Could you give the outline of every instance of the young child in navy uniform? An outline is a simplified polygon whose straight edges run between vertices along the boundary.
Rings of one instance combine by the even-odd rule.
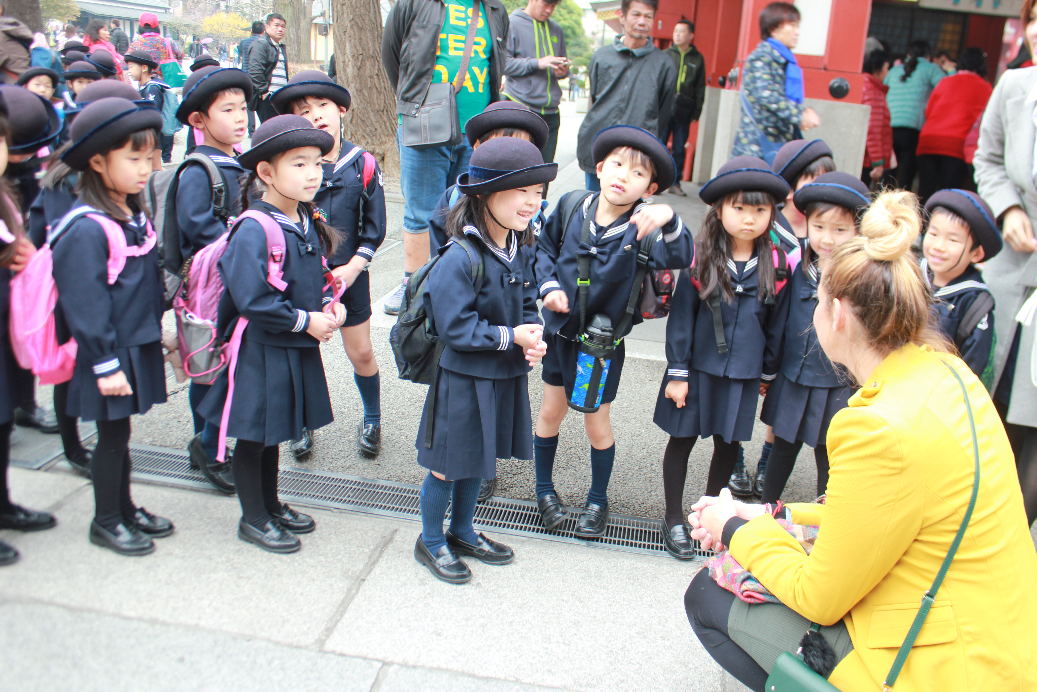
[[[97,423],[98,439],[90,466],[97,510],[89,532],[90,542],[124,555],[145,555],[155,550],[152,538],[167,536],[175,530],[171,522],[134,505],[130,493],[131,462],[128,448],[131,432],[130,417],[167,400],[161,331],[164,302],[155,234],[145,214],[139,195],[152,173],[152,154],[159,145],[162,116],[156,109],[119,98],[106,98],[93,102],[78,115],[72,129],[73,142],[60,158],[72,169],[80,172],[78,203],[52,233],[54,273],[60,308],[78,348],[75,369],[69,386],[67,414]],[[119,225],[130,253],[113,283],[110,274],[110,242],[102,225],[82,212],[104,216]]]
[[[736,461],[740,441],[751,440],[759,396],[774,378],[763,371],[766,355],[777,350],[781,334],[771,317],[780,286],[781,250],[774,247],[768,232],[780,201],[787,196],[788,184],[759,158],[743,155],[728,161],[700,191],[700,198],[711,206],[696,240],[694,278],[680,276],[676,285],[666,331],[667,369],[659,392],[653,421],[671,436],[663,457],[663,480],[666,505],[663,533],[666,550],[677,559],[690,559],[695,556],[683,513],[683,498],[689,455],[698,437],[713,437],[714,447],[705,494],[715,496],[726,485]]]
[[[869,189],[856,177],[844,172],[825,173],[799,189],[794,196],[795,207],[808,219],[808,237],[802,260],[778,298],[774,320],[783,332],[781,346],[764,365],[765,374],[776,374],[773,385],[767,390],[760,419],[773,429],[774,441],[765,472],[758,472],[756,481],[763,503],[776,503],[780,497],[804,443],[813,448],[817,469],[817,496],[824,495],[828,477],[827,431],[833,415],[846,406],[852,391],[845,374],[834,367],[820,347],[812,327],[820,272],[819,261],[829,256],[836,248],[857,235],[859,219],[871,204]]]
[[[135,50],[127,53],[124,58],[128,66],[128,73],[138,84],[138,88],[141,98],[152,101],[160,112],[164,109],[166,97],[175,97],[171,88],[158,77],[153,75],[158,66],[158,62],[154,60],[150,53],[142,50]],[[174,134],[162,134],[163,139],[161,149],[161,157],[162,163],[170,163],[172,159],[172,150],[174,142]]]
[[[791,265],[797,265],[802,251],[801,246],[807,235],[806,220],[794,205],[793,196],[796,191],[819,176],[836,170],[832,150],[823,140],[805,140],[801,139],[788,142],[777,152],[771,169],[785,180],[790,188],[788,195],[781,205],[771,226],[771,241],[788,255]],[[728,486],[734,496],[746,498],[761,493],[762,483],[774,439],[773,431],[768,426],[754,480],[746,471],[743,451],[740,445],[738,459]]]
[[[226,188],[227,207],[232,218],[241,212],[241,182],[246,172],[237,159],[234,147],[246,137],[247,113],[246,105],[252,93],[252,84],[247,74],[239,69],[209,67],[191,74],[184,84],[182,101],[176,112],[178,121],[203,133],[203,142],[193,152],[208,157],[218,168]],[[181,169],[175,199],[176,220],[180,231],[181,255],[185,262],[199,251],[221,238],[228,230],[228,219],[217,213],[209,175],[201,163],[191,163]],[[192,381],[188,393],[195,434],[188,446],[191,462],[214,487],[225,492],[234,492],[233,474],[229,463],[216,461],[219,438],[218,426],[208,422],[198,413],[198,407],[212,386]]]
[[[568,195],[563,196],[539,239],[536,264],[539,292],[544,301],[545,339],[549,346],[543,369],[544,391],[534,439],[537,501],[544,527],[556,530],[568,516],[552,482],[559,428],[566,415],[575,385],[581,322],[578,282],[578,257],[591,257],[585,314],[587,325],[598,315],[606,316],[614,327],[619,327],[632,291],[640,238],[661,227],[662,234],[649,259],[648,270],[688,267],[693,259],[693,239],[671,207],[663,204],[649,204],[643,199],[670,187],[676,179],[675,166],[667,148],[654,135],[637,127],[615,126],[598,132],[591,147],[602,192],[588,193],[571,218],[568,229],[561,210],[567,206]],[[590,441],[591,483],[582,515],[574,532],[580,538],[599,538],[605,534],[608,518],[607,490],[616,451],[610,420],[610,406],[616,397],[624,361],[623,333],[614,333],[615,347],[597,411],[584,414],[585,428]],[[589,243],[582,242],[584,219],[589,223]],[[632,325],[641,321],[641,314],[635,314]]]
[[[230,366],[221,373],[198,408],[208,422],[220,425],[226,403],[230,406],[226,435],[237,439],[232,462],[235,485],[243,513],[238,529],[239,538],[274,553],[293,553],[302,547],[296,534],[314,531],[314,519],[278,501],[279,443],[300,437],[304,427],[314,430],[332,422],[333,416],[319,345],[328,341],[346,317],[344,306],[335,301],[330,315],[321,308],[332,299],[327,294],[321,253],[334,254],[338,235],[313,214],[311,203],[322,181],[321,160],[333,147],[333,137],[298,115],[281,115],[267,120],[254,132],[252,149],[238,157],[243,166],[252,171],[242,191],[242,208],[249,209],[248,190],[258,177],[266,188],[261,200],[251,204],[251,208],[268,215],[281,226],[286,242],[282,291],[267,282],[270,264],[267,237],[259,221],[247,217],[234,228],[218,266],[225,288],[219,304],[218,330],[232,347],[239,316],[249,321],[240,340],[233,384],[229,381]]]
[[[0,351],[0,529],[28,532],[47,529],[57,525],[53,514],[27,509],[11,502],[8,481],[8,469],[10,457],[10,440],[13,427],[13,412],[19,401],[12,387],[11,373],[18,365],[7,342],[9,337],[10,282],[12,275],[24,269],[34,253],[34,246],[24,235],[20,215],[5,180],[0,179],[0,341],[5,345]],[[13,546],[0,539],[0,566],[15,563],[19,558],[19,551]],[[0,134],[6,147],[11,135],[8,128],[6,103],[0,98]],[[4,173],[4,161],[0,161],[0,177]]]
[[[336,143],[323,160],[324,181],[314,200],[315,207],[326,216],[325,221],[340,232],[340,242],[335,253],[327,258],[333,275],[345,282],[347,289],[340,299],[346,308],[347,317],[340,330],[343,346],[354,369],[354,379],[362,399],[363,417],[357,426],[358,446],[361,453],[373,457],[379,453],[381,438],[380,377],[372,343],[370,327],[371,307],[369,264],[385,238],[386,226],[385,202],[380,170],[376,167],[366,187],[363,182],[364,150],[345,140],[343,118],[351,104],[350,93],[321,71],[309,70],[299,73],[271,97],[272,106],[280,113],[291,113],[305,117],[316,127],[332,135]],[[298,458],[307,456],[313,447],[312,432],[307,429],[292,449]]]
[[[415,545],[414,557],[441,581],[458,584],[470,581],[473,573],[457,555],[470,556],[488,564],[507,565],[514,557],[512,549],[475,532],[473,522],[481,481],[496,476],[496,459],[533,457],[528,379],[528,370],[542,359],[547,347],[542,340],[543,328],[538,318],[536,286],[527,280],[519,248],[534,242],[529,222],[540,209],[543,187],[557,176],[557,164],[544,164],[538,147],[527,141],[504,136],[486,143],[472,154],[468,173],[460,176],[457,183],[464,196],[450,211],[446,225],[448,237],[459,239],[441,248],[439,259],[427,274],[424,305],[444,347],[417,434],[418,463],[429,471],[420,493],[422,532]],[[472,258],[461,242],[470,244],[481,257],[483,276],[477,293]],[[444,536],[443,525],[448,505],[452,506],[450,528]],[[430,446],[425,445],[429,425],[433,427]]]
[[[93,82],[102,79],[102,75],[93,64],[81,59],[69,64],[66,70],[63,74],[69,89],[69,93],[73,101],[84,87]],[[66,103],[71,104],[66,96]]]
[[[994,300],[976,264],[994,257],[1002,248],[1002,240],[989,205],[975,193],[959,189],[945,189],[932,195],[925,206],[930,218],[923,241],[922,267],[933,289],[940,331],[955,344],[962,358],[989,389],[993,378],[992,357],[994,345]],[[970,322],[975,324],[970,331],[963,321],[973,312]]]

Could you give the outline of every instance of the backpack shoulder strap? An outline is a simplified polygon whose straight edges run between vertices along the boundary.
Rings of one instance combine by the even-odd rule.
[[[366,151],[362,152],[363,163],[362,182],[366,192],[366,190],[373,178],[376,167],[376,161],[373,155]]]
[[[90,212],[85,215],[100,225],[106,234],[109,247],[109,255],[107,263],[108,284],[113,285],[124,268],[127,258],[146,255],[154,248],[157,239],[151,223],[147,221],[147,234],[145,243],[140,246],[129,247],[127,243],[122,227],[114,220],[102,214]]]
[[[265,233],[268,252],[268,268],[267,281],[275,288],[280,291],[284,291],[287,287],[287,283],[283,281],[283,268],[286,251],[286,242],[284,231],[279,224],[269,215],[257,210],[247,210],[237,217],[234,224],[235,230],[244,219],[253,219],[261,225]]]
[[[614,334],[617,340],[622,337],[631,324],[641,297],[645,277],[648,270],[648,264],[655,246],[662,236],[662,229],[656,229],[639,240],[635,274],[630,295],[624,314],[615,328]]]
[[[193,151],[185,159],[178,169],[176,176],[178,182],[183,169],[192,162],[201,164],[208,176],[212,189],[212,201],[215,213],[222,219],[226,219],[230,216],[227,184],[224,175],[215,162],[207,155]]]
[[[960,321],[956,331],[954,341],[959,350],[985,316],[995,307],[995,300],[989,291],[983,290],[976,298]]]
[[[571,224],[577,210],[581,208],[585,200],[595,193],[588,191],[571,192],[566,198],[556,213],[560,213],[564,223],[559,242],[559,251],[564,244],[569,225]]]
[[[58,239],[61,234],[77,219],[82,216],[89,214],[99,214],[98,210],[85,205],[76,207],[68,211],[58,222],[54,224],[47,238],[47,243],[53,245]]]
[[[484,277],[484,266],[482,253],[469,241],[465,238],[459,237],[452,239],[459,244],[468,253],[472,266],[472,273],[474,286],[476,295],[480,293]]]

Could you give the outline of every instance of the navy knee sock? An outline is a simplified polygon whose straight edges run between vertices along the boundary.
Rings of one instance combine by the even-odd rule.
[[[446,544],[443,527],[447,508],[451,495],[452,481],[439,480],[430,472],[424,481],[420,494],[420,505],[422,524],[422,542],[434,556],[440,548]]]
[[[538,498],[546,494],[556,492],[553,482],[553,469],[558,443],[558,435],[551,437],[544,437],[534,436],[534,452],[535,474],[536,479],[535,492]]]
[[[380,373],[367,377],[360,376],[354,372],[354,379],[360,393],[364,410],[364,425],[380,425]]]
[[[207,393],[211,389],[211,385],[203,385],[191,382],[188,389],[189,401],[189,405],[191,410],[195,435],[202,432],[206,422],[204,418],[197,413],[197,409]],[[215,455],[209,457],[214,459]]]
[[[591,448],[591,463],[592,477],[590,489],[587,498],[587,503],[596,503],[607,506],[607,490],[613,468],[615,456],[615,444],[603,450]]]
[[[219,434],[220,426],[205,420],[204,426],[201,432],[201,442],[210,460],[215,462],[218,452]]]
[[[482,479],[476,478],[454,480],[452,494],[450,532],[456,537],[470,544],[478,544],[478,537],[474,529],[473,523]]]

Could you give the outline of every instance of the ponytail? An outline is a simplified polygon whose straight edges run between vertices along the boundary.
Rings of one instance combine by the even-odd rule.
[[[907,53],[908,58],[904,64],[904,71],[900,78],[900,82],[906,82],[916,68],[919,58],[928,57],[932,51],[927,41],[923,40],[919,40],[911,43]]]

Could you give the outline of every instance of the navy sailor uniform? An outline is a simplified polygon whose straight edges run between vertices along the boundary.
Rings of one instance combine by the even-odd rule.
[[[683,272],[676,285],[667,326],[666,350],[668,366],[659,391],[653,422],[673,437],[708,437],[720,434],[727,443],[751,439],[757,407],[760,383],[774,380],[774,374],[764,372],[763,365],[779,348],[781,332],[773,320],[774,307],[758,299],[758,256],[755,252],[748,262],[726,261],[735,298],[731,301],[721,300],[721,312],[727,351],[719,353],[709,301],[702,300],[696,287]],[[689,390],[684,408],[678,409],[673,401],[665,397],[665,387],[670,380],[689,382]]]
[[[339,246],[327,262],[332,269],[344,265],[358,255],[370,262],[384,240],[386,232],[386,214],[382,175],[377,166],[368,187],[370,197],[363,199],[363,149],[343,140],[340,147],[341,156],[336,163],[323,163],[324,179],[314,200],[313,204],[327,215],[327,223],[340,232]],[[346,290],[340,300],[347,308],[345,327],[355,326],[366,322],[371,316],[370,276],[366,268]]]
[[[299,227],[273,206],[260,200],[251,207],[273,217],[285,232],[286,250],[282,276],[287,285],[282,293],[267,282],[268,254],[266,236],[258,221],[246,218],[235,230],[218,265],[225,287],[218,309],[218,330],[228,342],[240,316],[249,319],[239,351],[234,393],[227,431],[229,437],[257,442],[270,446],[301,437],[303,427],[314,430],[332,422],[333,415],[318,341],[306,332],[310,312],[318,312],[330,298],[323,295],[325,283],[319,237],[303,214]],[[199,415],[219,426],[228,389],[228,370],[222,372],[198,407]]]
[[[175,202],[176,206],[177,221],[181,234],[181,252],[185,261],[198,251],[218,240],[228,229],[227,224],[216,216],[212,199],[212,190],[208,175],[202,165],[196,163],[188,166],[181,171]],[[241,186],[245,171],[235,158],[211,146],[199,145],[193,152],[207,156],[217,165],[225,180],[227,192],[227,205],[233,217],[241,212]]]
[[[783,214],[781,210],[775,210],[775,218],[771,225],[770,234],[772,241],[784,252],[788,255],[800,247],[802,243],[802,239],[795,235],[791,225]]]
[[[775,310],[775,320],[782,333],[780,350],[768,353],[772,359],[764,363],[764,373],[778,373],[764,400],[760,420],[774,428],[774,435],[789,442],[801,442],[815,448],[826,443],[827,431],[833,416],[846,405],[853,391],[846,374],[835,367],[821,349],[812,325],[813,316],[817,302],[818,268],[813,263],[804,271],[802,266],[795,270],[788,284],[779,295]]]
[[[13,273],[7,267],[0,267],[0,426],[12,421],[14,408],[20,404],[21,397],[15,390],[15,382],[11,380],[15,370],[20,367],[14,356],[9,337],[9,316],[11,294],[10,283]],[[15,240],[14,234],[0,221],[0,252],[6,249],[9,244]],[[0,203],[9,203],[5,200],[0,200]],[[16,206],[11,202],[11,209]]]
[[[590,283],[586,312],[587,323],[596,314],[606,314],[615,328],[623,316],[631,293],[637,262],[637,226],[630,222],[630,217],[649,203],[641,202],[603,229],[593,221],[600,192],[588,196],[574,214],[561,247],[564,220],[557,211],[564,206],[565,195],[558,203],[538,241],[535,268],[540,297],[544,298],[553,291],[564,291],[568,299],[569,313],[559,313],[545,309],[543,313],[548,350],[543,362],[543,381],[549,385],[565,387],[569,393],[575,381],[580,319],[577,289],[577,255],[591,254]],[[694,240],[675,212],[673,218],[663,226],[661,241],[656,244],[649,259],[648,270],[688,268],[694,256]],[[611,362],[601,401],[606,404],[615,400],[626,355],[624,344],[620,341]],[[588,248],[581,241],[583,220],[588,214],[590,218],[591,239]],[[635,313],[631,327],[644,321],[639,313]],[[614,335],[618,341],[627,335],[629,328],[626,333]]]
[[[161,321],[164,308],[163,286],[159,272],[157,244],[147,255],[126,258],[125,266],[112,286],[108,284],[109,243],[105,230],[95,221],[83,215],[75,218],[52,242],[54,273],[60,307],[69,328],[78,345],[76,364],[69,388],[68,415],[86,420],[117,420],[148,411],[152,405],[166,402],[166,386],[161,336]],[[133,392],[130,396],[102,396],[96,380],[123,371]],[[133,218],[120,224],[129,247],[145,244],[147,219],[142,211]]]
[[[935,306],[940,331],[954,343],[960,321],[983,292],[990,293],[990,289],[984,282],[980,271],[973,265],[969,265],[962,274],[943,287],[932,287]],[[984,374],[991,362],[991,356],[994,345],[994,313],[992,308],[978,323],[972,332],[959,347],[961,358],[978,377],[989,385],[988,378],[984,379]],[[921,265],[924,273],[931,282],[932,276],[926,260],[922,258]]]
[[[475,293],[470,256],[462,247],[450,243],[440,249],[440,259],[427,275],[428,287],[423,299],[434,329],[445,344],[435,384],[434,424],[431,449],[425,447],[427,416],[423,414],[417,435],[418,463],[429,470],[444,475],[447,480],[496,477],[496,458],[516,458],[526,460],[533,459],[532,418],[527,385],[530,366],[521,347],[514,344],[514,326],[539,323],[536,282],[526,275],[514,232],[509,234],[506,249],[490,248],[474,226],[465,226],[466,237],[483,255],[484,276],[479,294]]]

